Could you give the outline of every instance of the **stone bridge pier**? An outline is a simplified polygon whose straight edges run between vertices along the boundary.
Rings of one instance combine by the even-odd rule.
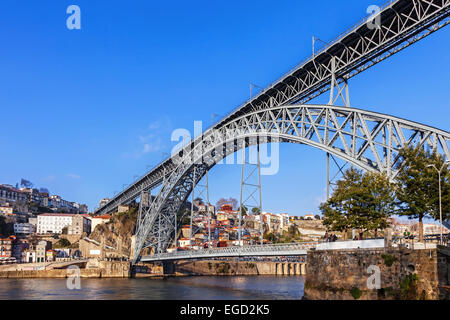
[[[306,263],[302,263],[294,262],[290,263],[284,262],[275,263],[275,267],[274,274],[277,275],[305,275],[306,273]]]

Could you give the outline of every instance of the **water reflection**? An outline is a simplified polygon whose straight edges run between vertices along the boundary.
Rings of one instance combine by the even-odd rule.
[[[264,276],[250,277],[246,276],[226,277],[190,277],[159,279],[81,279],[81,290],[68,290],[66,284],[66,279],[0,279],[0,300],[35,299],[51,300],[62,299],[77,300],[110,299],[153,299],[157,300],[190,299],[198,300],[211,299],[301,299],[303,292],[304,278],[300,276],[281,277],[273,276]]]

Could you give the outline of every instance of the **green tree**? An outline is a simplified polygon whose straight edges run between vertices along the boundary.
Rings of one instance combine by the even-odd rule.
[[[400,160],[395,168],[399,171],[397,177],[397,214],[406,216],[410,219],[418,219],[419,225],[419,241],[423,243],[423,219],[427,217],[431,217],[435,219],[439,219],[439,209],[438,174],[435,168],[428,166],[433,165],[439,169],[444,165],[444,159],[435,151],[431,152],[421,147],[414,148],[410,147],[401,149],[399,153]],[[450,172],[447,164],[443,169],[441,176],[441,181],[443,216],[444,219],[449,219],[450,207]]]
[[[358,222],[367,230],[374,230],[376,237],[378,231],[386,228],[389,226],[388,219],[395,211],[395,184],[391,182],[386,173],[366,172],[362,179],[362,185],[364,197],[363,198],[367,208],[367,216],[361,215],[359,218],[363,220]]]
[[[248,208],[246,206],[242,206],[242,213],[243,215],[247,215],[248,213]],[[239,206],[238,211],[240,211],[240,207]]]
[[[259,214],[260,213],[260,209],[256,207],[253,207],[252,209],[252,213],[255,214]]]
[[[55,243],[55,247],[60,248],[67,248],[71,246],[71,244],[69,240],[65,238],[60,239],[58,242]]]
[[[9,224],[7,223],[6,222],[4,217],[2,216],[0,216],[0,236],[9,236],[11,233],[11,229]]]
[[[266,234],[264,235],[264,239],[265,239],[272,242],[272,243],[276,242],[277,238],[273,233],[268,233],[270,234]]]
[[[333,231],[344,232],[344,239],[347,239],[347,232],[356,226],[356,216],[361,213],[358,203],[359,199],[362,176],[361,172],[352,168],[345,172],[342,179],[338,181],[337,186],[332,195],[325,203],[321,204],[320,208],[323,218],[323,224],[328,227],[329,230]]]
[[[190,223],[190,210],[186,210],[184,215],[183,216],[182,221],[182,225],[189,225]]]
[[[287,243],[292,242],[292,240],[295,240],[300,238],[300,233],[296,225],[292,225],[288,227],[287,231],[284,231],[282,237],[282,242]]]
[[[337,186],[329,200],[320,206],[323,217],[323,223],[332,231],[344,232],[344,239],[347,239],[347,232],[353,228],[360,229],[362,232],[372,230],[376,231],[388,227],[387,219],[393,213],[395,205],[395,196],[393,184],[391,184],[388,177],[384,174],[367,172],[363,174],[360,170],[352,168],[345,172],[342,179],[338,181]]]
[[[199,197],[197,197],[193,200],[196,202],[200,204],[204,204],[203,199]]]

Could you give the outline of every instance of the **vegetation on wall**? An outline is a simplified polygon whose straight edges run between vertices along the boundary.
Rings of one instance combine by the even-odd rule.
[[[359,299],[362,295],[362,291],[358,288],[354,287],[356,288],[351,289],[350,292],[353,297],[355,300]]]
[[[54,247],[57,248],[67,248],[71,247],[71,244],[69,240],[64,238],[62,238],[54,244]]]
[[[382,254],[381,256],[384,260],[385,265],[389,267],[391,267],[394,262],[398,260],[394,256],[387,254]]]

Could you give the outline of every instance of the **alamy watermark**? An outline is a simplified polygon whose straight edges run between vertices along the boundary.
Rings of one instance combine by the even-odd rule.
[[[79,267],[75,265],[72,265],[67,268],[67,278],[66,285],[67,289],[72,290],[80,290],[81,288],[81,272]]]
[[[372,30],[377,29],[381,29],[381,16],[380,11],[381,13],[381,9],[379,6],[375,5],[370,5],[367,9],[366,13],[371,15],[368,17],[366,25],[367,25],[368,29]]]
[[[381,271],[379,267],[375,265],[370,265],[367,269],[367,273],[370,274],[370,275],[367,280],[366,284],[368,289],[381,289]]]
[[[80,30],[81,28],[81,10],[79,6],[77,5],[71,5],[67,7],[66,12],[66,13],[71,15],[66,19],[66,25],[69,30],[73,30],[75,29]]]

